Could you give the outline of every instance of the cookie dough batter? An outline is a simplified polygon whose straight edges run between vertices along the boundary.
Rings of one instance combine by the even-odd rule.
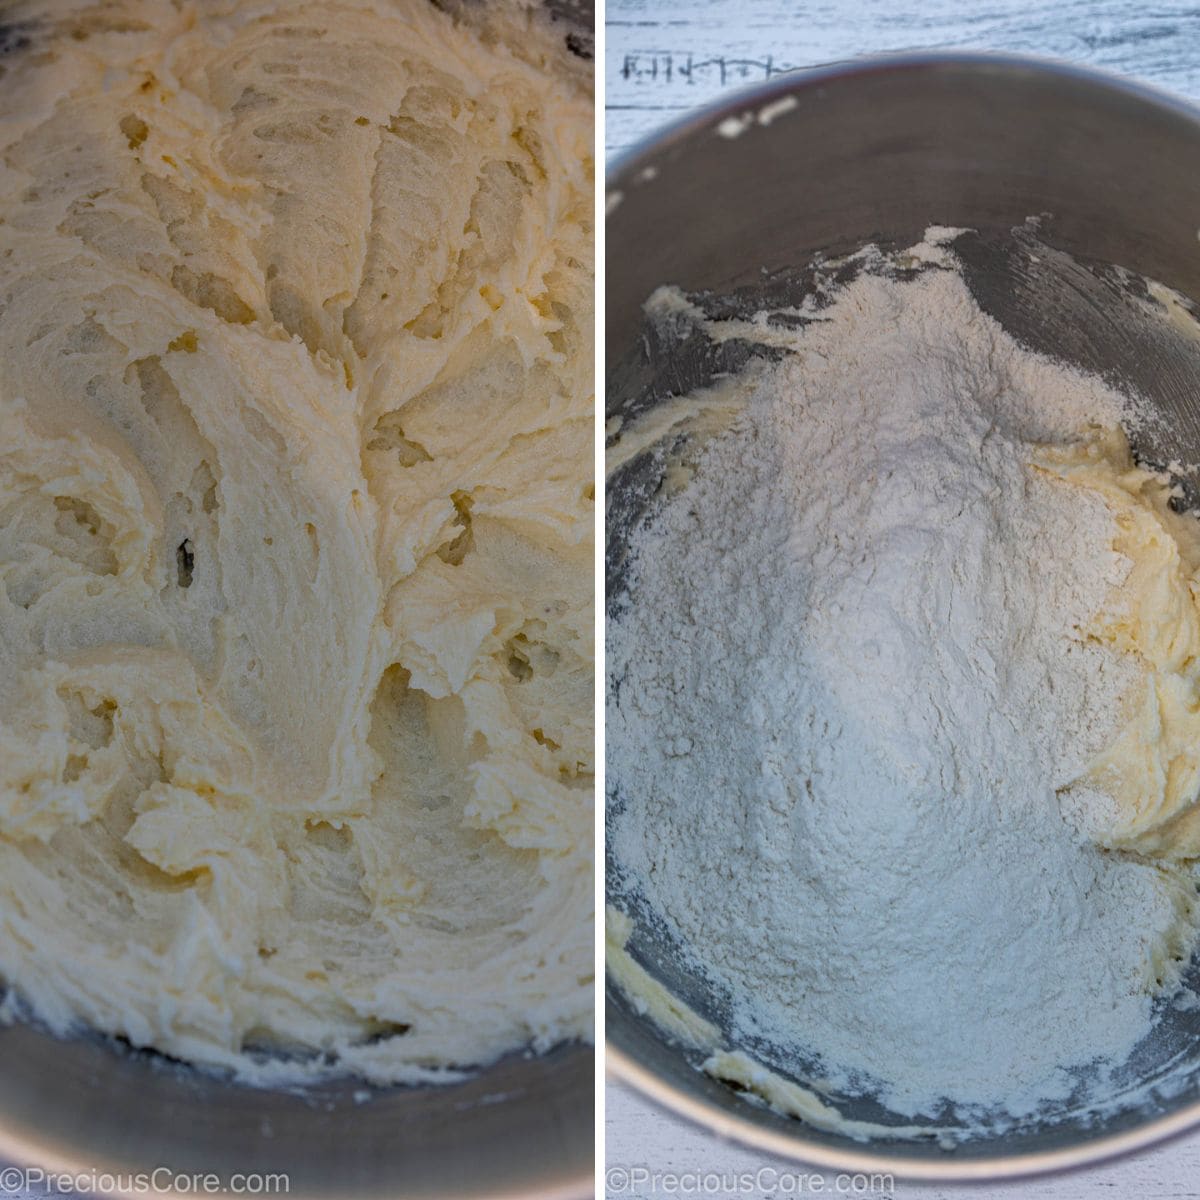
[[[666,388],[696,362],[694,342],[757,344],[770,351],[706,389],[675,396],[612,427],[609,500],[615,513],[608,646],[609,897],[616,910],[608,974],[633,1007],[685,1047],[694,1066],[809,1124],[870,1138],[851,1099],[882,1104],[889,1136],[926,1136],[933,1121],[944,1145],[1076,1107],[1130,1102],[1128,1063],[1173,999],[1196,942],[1195,824],[1200,523],[1171,511],[1169,484],[1133,465],[1123,433],[1154,417],[1138,400],[1019,344],[976,304],[951,245],[960,234],[938,229],[897,257],[866,246],[845,271],[817,264],[802,304],[741,317],[738,302],[659,290],[645,306],[659,348],[653,385]]]
[[[1099,493],[1114,514],[1117,532],[1113,548],[1130,562],[1128,575],[1087,631],[1091,637],[1142,663],[1144,680],[1130,700],[1131,714],[1111,743],[1091,761],[1081,781],[1089,786],[1090,801],[1080,807],[1090,835],[1102,846],[1173,859],[1192,859],[1200,855],[1200,525],[1192,514],[1182,515],[1169,506],[1175,492],[1166,477],[1135,465],[1127,439],[1119,429],[1104,429],[1066,449],[1043,451],[1038,465],[1061,479]],[[1096,793],[1112,802],[1096,804]]]
[[[0,976],[36,1015],[60,1031],[84,1023],[186,1059],[263,1079],[349,1069],[377,1080],[441,1079],[521,1046],[589,1035],[592,1000],[592,111],[589,73],[538,11],[491,5],[455,18],[423,0],[179,4],[124,2],[8,6],[0,87],[0,675]]]

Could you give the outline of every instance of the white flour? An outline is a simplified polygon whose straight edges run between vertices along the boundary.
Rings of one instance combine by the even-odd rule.
[[[627,803],[612,835],[620,868],[692,958],[690,965],[730,1006],[732,1039],[766,1039],[778,1065],[814,1051],[835,1088],[875,1090],[899,1114],[933,1113],[940,1100],[1023,1113],[1072,1091],[1072,1068],[1121,1060],[1149,1027],[1155,976],[1174,967],[1154,960],[1178,928],[1179,880],[1154,866],[1102,854],[1087,842],[1056,795],[1115,730],[1137,668],[1080,634],[1129,566],[1111,547],[1112,517],[1100,498],[1031,470],[1034,445],[1128,418],[1126,401],[1100,384],[1025,352],[979,311],[957,272],[933,269],[908,284],[864,274],[805,330],[782,335],[797,353],[763,370],[742,413],[693,453],[694,479],[635,536],[629,607],[609,632],[608,780]],[[747,336],[748,326],[709,326],[710,337]],[[659,299],[679,319],[678,295]]]

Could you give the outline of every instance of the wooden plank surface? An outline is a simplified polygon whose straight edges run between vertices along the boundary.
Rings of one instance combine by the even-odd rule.
[[[1200,4],[1175,1],[1145,5],[1127,0],[855,0],[815,0],[809,3],[788,3],[784,0],[609,0],[606,19],[607,51],[604,66],[607,150],[611,157],[666,122],[735,88],[766,80],[786,70],[878,52],[922,48],[975,48],[1048,55],[1123,72],[1200,100]]]
[[[766,0],[608,0],[606,22],[607,51],[604,65],[607,149],[610,157],[667,123],[733,89],[768,79],[785,70],[878,52],[920,48],[977,48],[1048,55],[1118,71],[1200,100],[1200,2],[1137,3],[1125,0],[820,0],[798,3]],[[607,1090],[607,1167],[613,1174],[607,1195],[638,1200],[685,1194],[770,1200],[794,1193],[766,1174],[748,1190],[729,1186],[741,1172],[755,1175],[761,1167],[784,1172],[801,1169],[722,1142],[662,1112],[622,1085],[610,1083]],[[1040,1200],[1160,1200],[1200,1196],[1200,1138],[1192,1137],[1098,1169],[1011,1185],[964,1190],[899,1183],[894,1190],[870,1193],[899,1200],[935,1200],[995,1196]],[[712,1173],[717,1191],[628,1186],[620,1172],[635,1167],[678,1173]],[[828,1176],[825,1193],[835,1195],[835,1178]]]

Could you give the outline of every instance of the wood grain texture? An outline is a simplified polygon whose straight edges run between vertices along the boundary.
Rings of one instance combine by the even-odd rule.
[[[606,19],[607,51],[604,65],[607,151],[611,157],[665,123],[735,88],[763,81],[788,70],[878,52],[925,48],[991,49],[1051,56],[1123,72],[1200,100],[1200,4],[1173,0],[1144,6],[1133,0],[846,0],[814,0],[810,3],[789,3],[785,0],[676,0],[610,0]]]
[[[973,48],[1047,55],[1117,71],[1200,100],[1200,3],[1141,3],[1131,0],[817,0],[808,3],[762,0],[608,0],[606,22],[606,145],[610,158],[668,122],[736,88],[763,81],[787,70],[876,52],[923,48]],[[891,1200],[946,1200],[993,1196],[1040,1200],[1162,1200],[1200,1197],[1200,1137],[1192,1137],[1095,1170],[1002,1186],[959,1189],[898,1183],[894,1190],[872,1193]],[[663,1171],[753,1175],[763,1165],[790,1172],[801,1168],[722,1142],[657,1108],[623,1086],[610,1083],[607,1090],[607,1168],[642,1166]],[[772,1200],[790,1193],[771,1187],[697,1194]],[[648,1200],[673,1194],[663,1189],[608,1188],[608,1196]],[[826,1194],[836,1194],[830,1175]]]

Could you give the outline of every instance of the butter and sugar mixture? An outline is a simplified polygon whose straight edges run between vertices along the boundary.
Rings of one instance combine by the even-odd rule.
[[[60,3],[6,9],[14,36],[0,79],[0,978],[41,1018],[60,1030],[83,1024],[250,1078],[349,1069],[378,1080],[438,1079],[520,1047],[590,1035],[592,1000],[592,109],[590,76],[539,12],[515,6],[451,16],[423,0]]]

